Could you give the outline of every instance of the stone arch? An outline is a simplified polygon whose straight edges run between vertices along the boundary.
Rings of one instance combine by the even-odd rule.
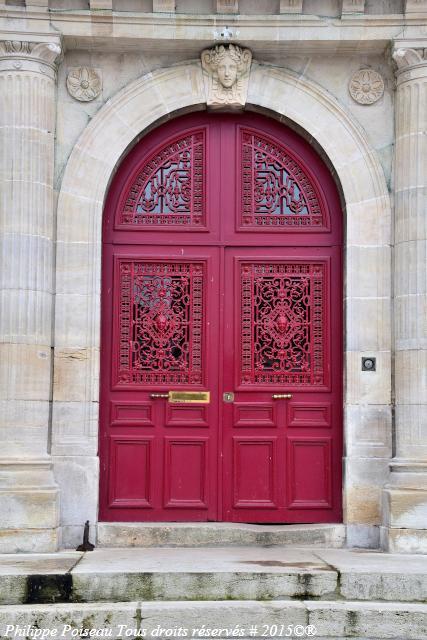
[[[97,521],[98,474],[97,470],[98,396],[100,321],[101,230],[104,200],[112,176],[122,157],[141,135],[159,121],[183,112],[205,109],[206,101],[201,66],[198,60],[149,73],[127,86],[104,105],[83,132],[68,160],[59,195],[57,215],[57,240],[54,391],[52,449],[58,482],[61,487],[62,521],[65,544],[74,544],[80,524],[87,519]],[[324,150],[340,181],[346,209],[346,356],[346,383],[345,387],[347,456],[387,456],[391,425],[387,412],[390,399],[390,334],[388,330],[390,310],[390,201],[382,167],[362,128],[328,92],[315,83],[284,69],[253,63],[249,81],[247,108],[266,110],[277,118],[294,122]],[[383,480],[358,480],[366,475],[356,466],[348,471],[345,489],[345,522],[371,527],[379,525],[379,497]],[[378,442],[374,452],[357,442],[356,421],[375,421],[367,407],[377,406]],[[377,356],[377,370],[367,381],[360,374],[360,355],[365,353]],[[382,295],[372,274],[372,264],[385,261],[386,296]],[[362,319],[367,313],[377,332],[384,327],[382,338],[376,338],[364,322],[358,322],[360,312],[355,303],[364,298]]]

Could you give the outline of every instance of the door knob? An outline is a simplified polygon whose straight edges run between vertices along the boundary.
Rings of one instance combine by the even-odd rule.
[[[292,398],[292,394],[290,393],[285,393],[281,394],[273,394],[272,397],[274,399],[288,399]]]

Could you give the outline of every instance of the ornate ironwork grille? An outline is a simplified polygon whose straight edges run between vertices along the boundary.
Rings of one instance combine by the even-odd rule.
[[[243,131],[241,137],[242,177],[242,225],[247,228],[251,226],[262,227],[291,227],[324,226],[325,222],[319,204],[319,199],[311,180],[287,151],[279,145],[248,131]]]
[[[203,167],[204,163],[205,135],[203,130],[183,137],[163,147],[147,160],[128,191],[126,200],[119,214],[118,224],[126,226],[142,225],[146,227],[153,226],[159,227],[182,226],[201,226],[205,223],[203,210],[204,192]]]
[[[120,265],[120,286],[119,332],[120,340],[118,382],[127,385],[194,383],[202,383],[202,332],[204,267],[202,263],[158,262],[122,261]]]
[[[324,315],[324,264],[286,264],[248,263],[241,265],[241,309],[242,327],[241,350],[241,384],[266,383],[308,385],[324,385],[324,352],[323,337]]]

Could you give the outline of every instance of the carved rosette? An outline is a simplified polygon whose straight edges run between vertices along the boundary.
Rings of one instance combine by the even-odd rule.
[[[66,83],[68,91],[72,97],[83,102],[88,102],[94,100],[100,95],[102,88],[102,82],[99,73],[94,69],[86,67],[77,67],[69,70]]]
[[[378,101],[384,95],[384,82],[382,76],[377,72],[371,69],[363,69],[354,73],[349,83],[349,92],[353,99],[358,103],[362,105],[371,105]]]
[[[0,71],[27,71],[41,73],[55,80],[57,65],[60,60],[62,52],[61,45],[57,42],[32,42],[15,40],[13,41],[0,41]]]
[[[252,55],[251,51],[232,44],[218,45],[210,49],[204,50],[201,55],[201,61],[204,78],[207,105],[212,108],[243,108],[246,102]]]

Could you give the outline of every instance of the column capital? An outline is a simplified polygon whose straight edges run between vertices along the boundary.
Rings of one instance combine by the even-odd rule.
[[[0,39],[0,72],[9,71],[28,71],[45,74],[55,80],[57,66],[61,58],[62,52],[62,47],[58,40],[42,42],[35,42],[24,40],[6,40]]]
[[[418,47],[413,41],[407,47],[403,43],[395,44],[394,49],[392,53],[392,57],[396,65],[396,74],[399,84],[406,81],[420,78],[427,75],[427,41],[423,41]]]

